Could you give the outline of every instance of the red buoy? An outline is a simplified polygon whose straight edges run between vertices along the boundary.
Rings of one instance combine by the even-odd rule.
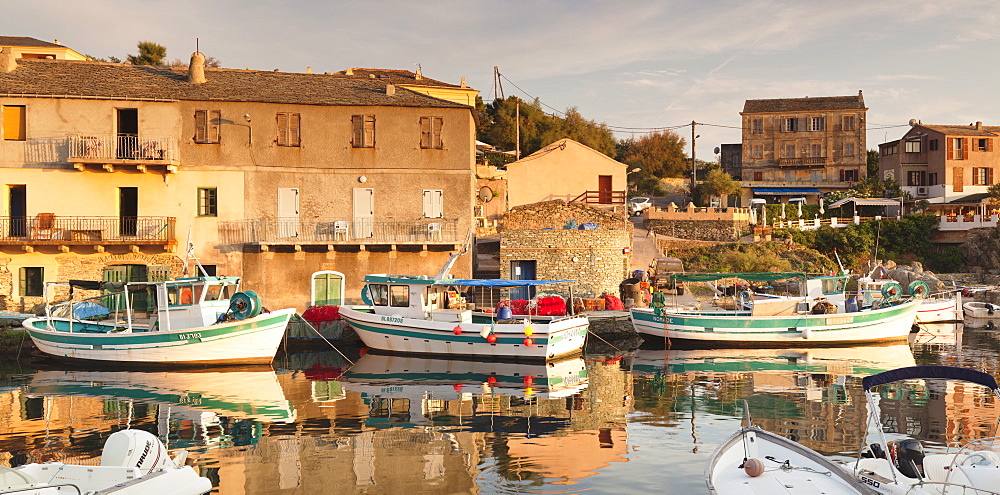
[[[534,380],[532,376],[525,376],[523,380],[524,385],[528,387],[532,386]]]
[[[495,384],[497,381],[496,377],[492,376],[490,376],[487,378],[487,382],[493,384]]]
[[[459,335],[462,333],[462,329],[460,326],[456,325],[453,330],[453,332],[455,335]]]
[[[744,469],[747,475],[751,477],[757,477],[764,473],[765,468],[764,464],[761,460],[754,458],[749,458],[744,463]]]
[[[496,335],[492,334],[491,334],[487,336],[486,340],[490,343],[494,343],[498,340],[497,339]]]
[[[530,338],[525,338],[523,343],[524,343],[525,346],[532,346],[533,344],[533,340]]]

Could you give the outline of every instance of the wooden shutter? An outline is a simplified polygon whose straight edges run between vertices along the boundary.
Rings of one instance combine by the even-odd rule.
[[[208,132],[207,133],[207,143],[220,143],[220,131],[221,111],[216,110],[207,112],[207,116],[208,120],[207,125]]]
[[[962,147],[963,155],[962,159],[965,160],[969,159],[969,153],[971,145],[970,143],[970,139],[968,138],[962,138]]]
[[[374,116],[364,116],[364,147],[374,147],[375,137],[375,120]]]
[[[432,120],[432,146],[437,149],[443,148],[443,144],[441,136],[443,127],[443,117],[433,117]]]
[[[352,128],[353,130],[352,147],[363,147],[364,131],[364,117],[360,115],[354,115],[352,118]]]
[[[150,265],[147,269],[147,275],[148,281],[159,282],[167,281],[171,279],[170,274],[170,266],[158,266]],[[197,273],[200,277],[200,272]]]
[[[946,159],[949,160],[954,159],[954,138],[945,138],[946,144],[946,155],[947,153]]]
[[[288,113],[277,113],[277,146],[288,146]]]
[[[288,146],[300,146],[301,142],[300,135],[300,113],[288,114],[288,121],[289,125],[288,132]]]
[[[428,117],[420,117],[420,130],[421,134],[420,147],[425,149],[432,147],[432,128],[431,119]]]
[[[209,112],[202,110],[197,110],[195,113],[195,143],[206,143],[207,139],[207,123],[208,119],[207,114]]]
[[[992,144],[993,140],[989,138],[987,138],[986,141],[987,147],[986,145],[986,150],[987,152],[991,152],[993,151],[993,147]]]
[[[27,279],[26,268],[22,267],[19,270],[19,295],[24,296],[27,291]]]
[[[3,140],[11,140],[22,141],[26,140],[26,106],[2,106],[3,128]]]

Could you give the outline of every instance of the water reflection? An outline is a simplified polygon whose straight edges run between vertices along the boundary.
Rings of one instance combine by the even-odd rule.
[[[420,358],[366,354],[353,364],[334,351],[283,356],[272,368],[202,370],[195,372],[139,372],[41,371],[0,383],[0,464],[52,459],[93,462],[109,433],[131,426],[158,434],[172,450],[189,448],[203,473],[212,478],[219,493],[387,493],[408,492],[563,493],[567,492],[628,493],[662,491],[704,493],[703,469],[709,453],[739,425],[741,399],[748,399],[757,424],[836,458],[849,461],[865,441],[865,406],[859,377],[912,364],[950,364],[997,373],[1000,333],[986,329],[965,329],[960,325],[925,327],[906,345],[821,349],[642,350],[617,356],[588,356],[545,365]],[[883,420],[896,435],[916,436],[932,450],[952,441],[983,436],[997,418],[996,400],[971,387],[914,382],[885,387],[881,403]]]

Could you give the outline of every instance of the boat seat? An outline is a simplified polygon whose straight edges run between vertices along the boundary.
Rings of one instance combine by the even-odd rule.
[[[15,490],[32,488],[38,485],[38,482],[28,474],[5,466],[0,466],[0,490]]]

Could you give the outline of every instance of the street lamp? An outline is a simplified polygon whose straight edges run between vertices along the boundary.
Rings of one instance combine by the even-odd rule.
[[[641,168],[637,167],[632,169],[626,174],[626,196],[628,195],[629,189],[628,176],[634,173],[640,172]]]

